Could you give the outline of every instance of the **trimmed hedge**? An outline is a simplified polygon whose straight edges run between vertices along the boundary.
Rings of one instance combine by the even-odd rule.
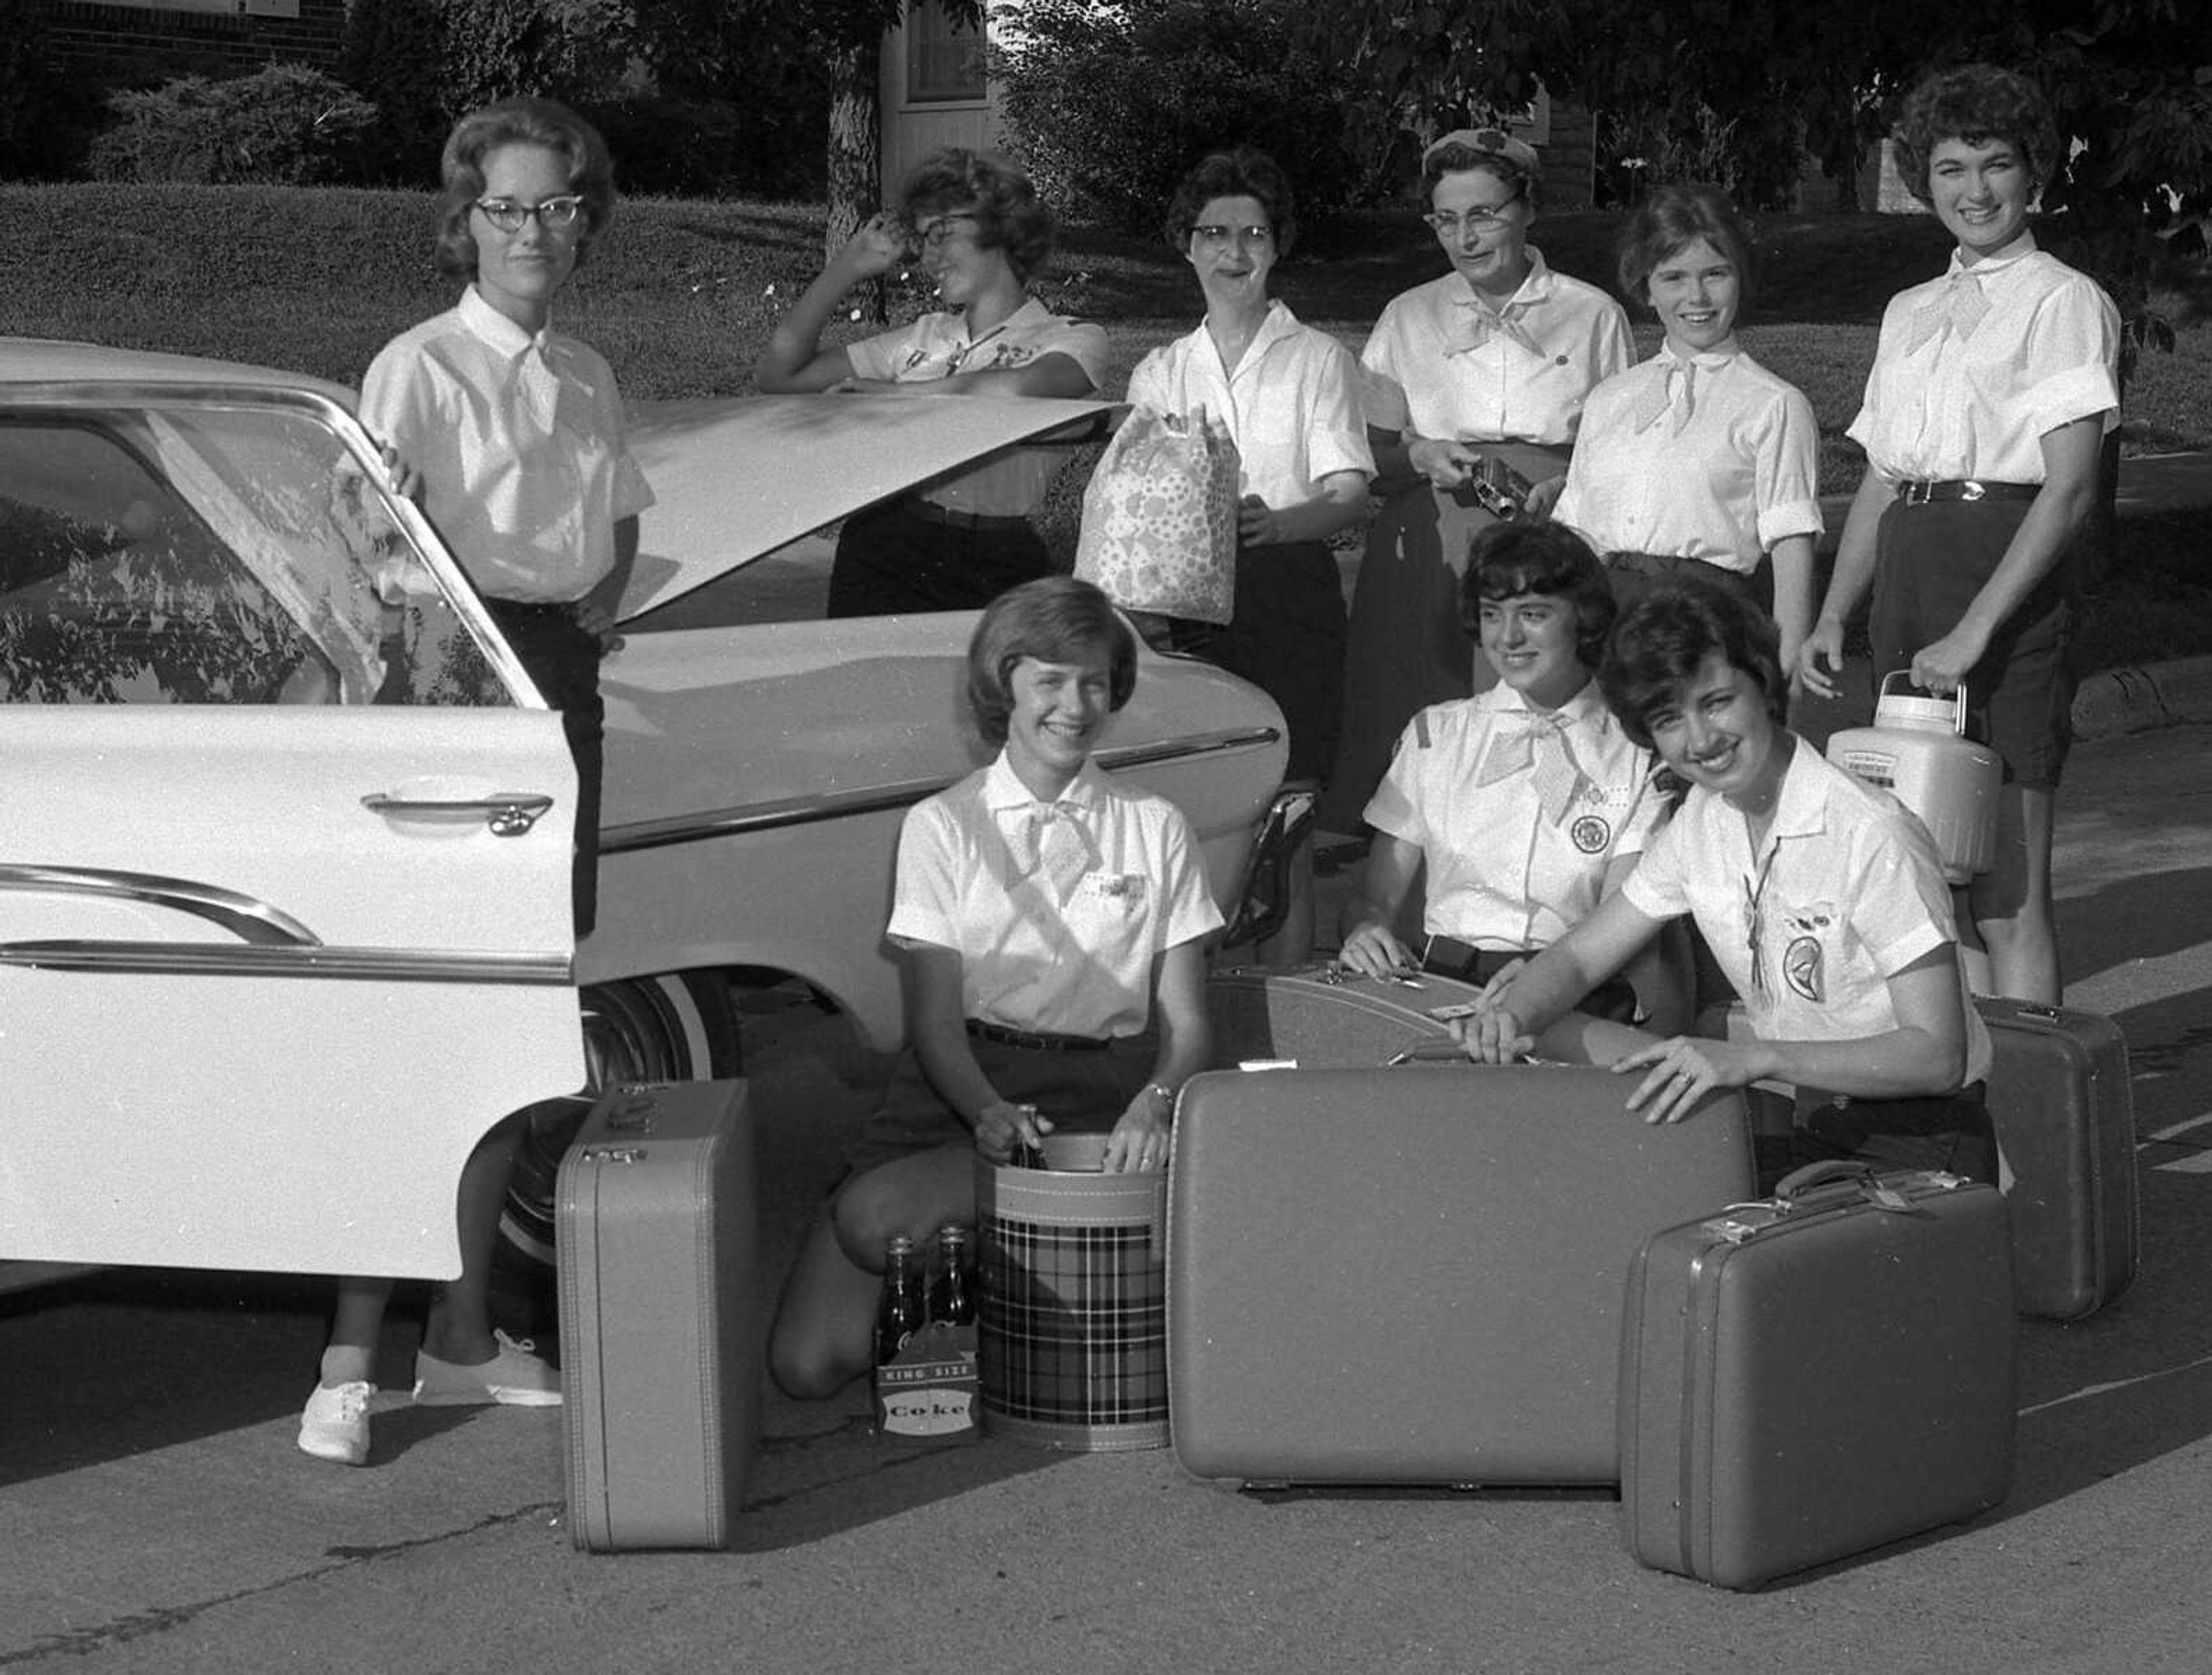
[[[362,143],[379,119],[376,108],[347,87],[303,64],[276,64],[252,76],[219,81],[189,76],[149,91],[121,91],[108,99],[115,121],[93,140],[88,167],[94,180],[143,183],[313,185],[358,180]]]

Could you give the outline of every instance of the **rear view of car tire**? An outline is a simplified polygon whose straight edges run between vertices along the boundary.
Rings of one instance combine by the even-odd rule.
[[[727,980],[716,971],[688,971],[623,979],[586,988],[580,996],[589,1082],[582,1093],[535,1105],[526,1110],[501,1221],[502,1241],[511,1253],[547,1269],[552,1265],[555,1191],[560,1160],[600,1090],[620,1082],[718,1079],[738,1075],[741,1061],[736,1017]]]

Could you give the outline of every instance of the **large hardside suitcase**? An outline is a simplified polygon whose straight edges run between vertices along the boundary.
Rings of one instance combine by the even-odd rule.
[[[2012,1223],[2016,1303],[2021,1313],[2056,1319],[2079,1319],[2119,1295],[2133,1280],[2138,1265],[2137,1159],[2129,1064],[2121,1032],[2109,1018],[2081,1010],[1984,997],[1978,1002],[1996,1050],[1986,1094],[2003,1165]]]
[[[1469,1010],[1480,990],[1455,978],[1424,974],[1387,979],[1368,978],[1339,965],[1322,965],[1291,971],[1257,967],[1232,967],[1216,972],[1208,980],[1206,994],[1214,1069],[1259,1063],[1294,1065],[1304,1069],[1380,1066],[1448,1037],[1449,1018]]]
[[[1990,1033],[1994,1053],[1986,1093],[2012,1227],[2016,1308],[2023,1314],[2056,1319],[2081,1319],[2119,1295],[2133,1280],[2139,1261],[2137,1168],[2130,1069],[2124,1039],[2112,1020],[2094,1013],[1980,996],[1975,1002]],[[1748,1025],[1740,1002],[1700,1015],[1698,1032],[1735,1040],[1748,1038]],[[1763,1133],[1761,1095],[1753,1090],[1754,1133]]]
[[[1825,1163],[1796,1172],[1770,1200],[1735,1207],[1652,1236],[1634,1259],[1622,1317],[1620,1415],[1623,1533],[1632,1554],[1645,1565],[1741,1589],[1972,1516],[2002,1501],[2010,1483],[2014,1435],[2014,1320],[2005,1202],[1993,1185],[1924,1171],[1882,1174],[1853,1163]]]
[[[603,1095],[562,1160],[556,1183],[556,1244],[565,1397],[567,1505],[574,1544],[588,1550],[726,1546],[757,1447],[763,1374],[752,1129],[742,1081],[620,1085]]]
[[[1480,1066],[1464,1061],[1389,1069],[1206,1073],[1188,1082],[1179,1102],[1168,1187],[1169,1422],[1178,1461],[1196,1476],[1288,1483],[1603,1484],[1615,1482],[1618,1313],[1627,1265],[1647,1233],[1747,1196],[1753,1170],[1741,1100],[1724,1093],[1682,1124],[1650,1127],[1623,1108],[1630,1084],[1601,1069],[1546,1065]]]

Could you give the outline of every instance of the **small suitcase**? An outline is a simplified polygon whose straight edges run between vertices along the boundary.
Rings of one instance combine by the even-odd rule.
[[[2133,1281],[2138,1264],[2137,1166],[2130,1072],[2124,1044],[2116,1024],[2099,1014],[1984,997],[1978,1003],[1996,1050],[1986,1094],[2004,1169],[2012,1223],[2017,1307],[2026,1314],[2061,1320],[2082,1318],[2119,1295]]]
[[[1179,1463],[1197,1476],[1286,1483],[1607,1484],[1615,1482],[1618,1313],[1627,1264],[1649,1233],[1748,1195],[1753,1168],[1741,1099],[1724,1093],[1683,1124],[1654,1128],[1623,1109],[1629,1084],[1602,1069],[1549,1065],[1480,1066],[1462,1060],[1386,1069],[1205,1073],[1187,1083],[1179,1103],[1168,1185],[1169,1425]]]
[[[1206,1000],[1212,1038],[1212,1068],[1231,1069],[1247,1064],[1291,1064],[1306,1069],[1380,1066],[1449,1036],[1448,1022],[1455,1009],[1470,1008],[1480,989],[1450,978],[1423,974],[1389,979],[1370,978],[1334,964],[1293,970],[1231,967],[1215,973],[1208,979]]]
[[[564,1367],[567,1503],[574,1544],[591,1551],[726,1546],[757,1447],[762,1375],[752,1129],[742,1081],[619,1085],[603,1095],[562,1161],[556,1188],[556,1253]]]
[[[1621,1321],[1620,1423],[1623,1531],[1629,1550],[1644,1564],[1739,1590],[1978,1514],[2002,1501],[2009,1488],[2014,1436],[2014,1323],[2005,1201],[1994,1186],[1928,1171],[1876,1174],[1865,1165],[1818,1163],[1786,1179],[1774,1197],[1656,1233],[1635,1258]]]

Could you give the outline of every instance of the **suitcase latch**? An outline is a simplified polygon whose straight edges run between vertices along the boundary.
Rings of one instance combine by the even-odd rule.
[[[648,1154],[646,1148],[640,1147],[607,1146],[588,1146],[580,1149],[578,1155],[580,1162],[600,1164],[633,1164],[644,1160]]]

